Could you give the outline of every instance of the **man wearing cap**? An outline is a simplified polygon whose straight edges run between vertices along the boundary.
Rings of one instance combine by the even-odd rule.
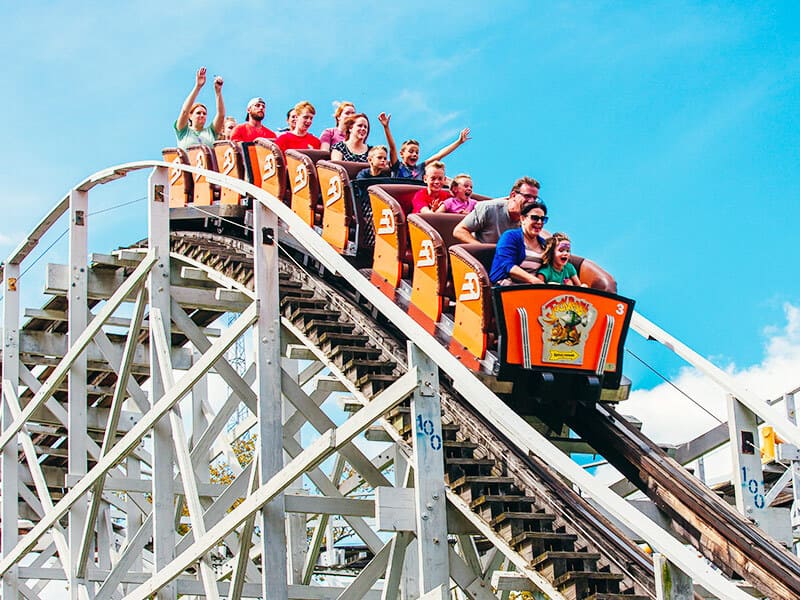
[[[453,236],[464,243],[496,243],[500,237],[506,230],[519,227],[522,206],[527,202],[538,200],[540,185],[537,180],[526,176],[517,180],[512,188],[509,198],[478,202],[475,207],[453,230]]]
[[[204,104],[195,102],[200,91],[206,82],[206,68],[202,67],[196,72],[196,84],[183,103],[179,115],[174,124],[174,130],[179,148],[186,149],[191,146],[201,144],[212,146],[215,140],[221,136],[225,110],[222,94],[223,79],[217,75],[214,80],[214,87],[216,102],[216,115],[211,125],[206,128],[207,114],[207,109]]]
[[[263,98],[255,97],[250,100],[247,105],[247,116],[245,121],[234,128],[231,134],[231,141],[251,142],[258,138],[268,138],[273,139],[277,136],[273,131],[262,125],[262,121],[265,115],[266,104]]]

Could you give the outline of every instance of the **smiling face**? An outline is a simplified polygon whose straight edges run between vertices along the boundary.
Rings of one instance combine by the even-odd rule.
[[[366,117],[361,116],[357,118],[353,124],[350,134],[350,138],[360,142],[365,142],[369,134],[369,123]]]
[[[445,170],[437,167],[426,168],[424,180],[427,184],[428,190],[430,194],[438,194],[442,189],[445,182]]]
[[[199,104],[194,106],[190,113],[190,123],[193,129],[199,131],[205,128],[207,117],[207,110],[205,106]]]
[[[520,217],[520,211],[523,205],[528,201],[535,201],[538,197],[538,188],[528,184],[523,184],[520,188],[509,196],[507,207],[509,215],[512,220],[518,220]]]
[[[411,143],[413,144],[407,144],[402,147],[400,151],[400,157],[402,162],[409,166],[415,166],[418,160],[419,156],[419,145]]]
[[[542,209],[537,207],[532,209],[527,215],[523,215],[521,219],[521,225],[525,236],[529,238],[535,238],[540,235],[544,225],[545,213]]]

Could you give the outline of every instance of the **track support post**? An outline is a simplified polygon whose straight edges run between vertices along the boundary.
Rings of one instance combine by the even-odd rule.
[[[153,427],[153,460],[152,475],[154,570],[156,574],[174,559],[176,537],[174,517],[174,501],[173,484],[175,464],[172,435],[169,418],[165,415]],[[148,276],[149,302],[150,312],[156,309],[160,311],[168,340],[170,335],[170,260],[168,178],[166,168],[155,168],[148,181],[148,245],[155,253],[156,261]],[[167,384],[162,377],[155,338],[156,333],[151,327],[149,337],[149,357],[151,384],[150,405],[155,406],[165,393]],[[170,581],[157,593],[156,600],[165,600],[178,597],[176,582]]]
[[[19,395],[19,282],[20,266],[16,262],[5,265],[3,287],[3,308],[2,389],[7,395],[0,399],[0,421],[3,430],[8,429],[15,420],[9,403]],[[1,516],[3,528],[0,544],[3,558],[12,551],[18,542],[19,494],[17,471],[19,467],[17,435],[2,448],[0,490],[0,495],[3,499]],[[19,598],[18,577],[18,566],[14,565],[4,574],[0,586],[0,598]]]
[[[280,343],[280,303],[278,281],[278,248],[276,234],[278,227],[277,216],[266,208],[261,202],[256,201],[253,208],[254,222],[253,254],[254,260],[254,288],[257,306],[257,321],[254,327],[254,341],[257,385],[257,406],[260,485],[264,485],[283,468],[283,442]],[[280,492],[261,508],[261,542],[263,593],[264,598],[288,598],[288,554],[285,521],[284,493]]]
[[[88,192],[73,189],[70,194],[69,217],[69,254],[70,286],[68,292],[68,342],[71,347],[87,327],[88,301]],[[68,376],[68,475],[71,481],[77,481],[86,475],[88,468],[87,441],[87,357],[84,351],[71,365]],[[68,581],[68,597],[72,600],[79,600],[79,587],[86,585],[78,576],[78,563],[83,541],[83,531],[87,515],[87,506],[85,502],[77,502],[70,508],[68,536],[70,551]]]
[[[409,367],[416,367],[419,373],[418,384],[411,398],[411,410],[413,437],[417,540],[419,556],[420,593],[427,598],[429,593],[436,595],[435,589],[444,590],[441,597],[445,599],[449,584],[449,549],[447,537],[446,492],[444,481],[444,437],[441,420],[441,408],[439,392],[438,365],[413,344],[408,345]]]

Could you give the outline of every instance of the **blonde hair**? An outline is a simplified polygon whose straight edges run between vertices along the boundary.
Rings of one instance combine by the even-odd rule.
[[[294,108],[298,116],[304,110],[308,110],[314,115],[317,113],[313,105],[308,101],[304,100],[296,104]]]
[[[382,145],[375,145],[377,146],[372,146],[368,151],[368,157],[372,157],[376,153],[379,151],[383,151],[387,153],[388,156],[388,150],[386,146]]]
[[[472,178],[469,174],[461,173],[452,178],[450,185],[451,192],[455,188],[459,187],[461,184],[460,182],[463,180],[468,179],[472,182]]]
[[[402,152],[407,146],[411,145],[415,145],[420,146],[420,144],[417,140],[413,139],[409,139],[405,141],[401,144],[400,152],[401,151]]]
[[[440,161],[433,161],[425,165],[425,174],[428,174],[429,170],[437,169],[446,170],[445,164]]]

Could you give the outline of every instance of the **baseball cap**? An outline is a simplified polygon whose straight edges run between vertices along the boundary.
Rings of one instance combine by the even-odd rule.
[[[248,110],[253,106],[259,103],[263,103],[266,104],[263,98],[259,97],[254,97],[248,102],[247,107]]]

